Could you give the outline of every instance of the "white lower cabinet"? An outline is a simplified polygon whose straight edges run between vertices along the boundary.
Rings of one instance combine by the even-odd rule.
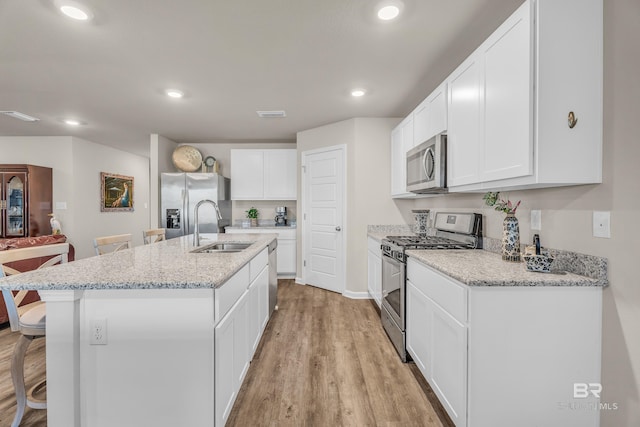
[[[215,359],[215,414],[216,426],[224,426],[227,420],[269,318],[268,306],[269,274],[267,248],[251,261],[248,267],[244,267],[241,271],[249,270],[247,274],[242,274],[243,280],[244,292],[216,325],[214,331]],[[237,285],[233,280],[238,274],[215,291],[223,290],[227,285]],[[227,295],[217,292],[215,296],[223,298]],[[222,301],[216,305],[227,306],[226,302]]]
[[[296,228],[286,227],[262,228],[259,227],[247,228],[226,227],[225,232],[229,234],[248,234],[259,233],[278,234],[277,261],[277,272],[279,278],[292,278],[296,276],[297,260]]]
[[[368,283],[368,293],[375,301],[379,307],[381,306],[382,278],[382,272],[381,253],[380,244],[374,238],[368,237],[368,275],[367,279]]]
[[[466,325],[457,320],[437,303],[410,281],[407,281],[407,323],[406,330],[407,350],[426,379],[456,426],[466,426],[467,366],[467,329]],[[420,287],[425,285],[420,273],[418,277]]]
[[[241,383],[240,376],[248,362],[246,346],[247,337],[246,312],[246,305],[248,292],[245,292],[238,302],[217,325],[214,332],[215,350],[215,399],[216,425],[223,426],[229,415]]]
[[[407,350],[426,379],[456,426],[485,427],[539,426],[598,427],[600,400],[592,394],[585,396],[574,392],[574,384],[600,385],[601,349],[602,288],[581,286],[467,286],[409,257],[407,265],[406,328]]]

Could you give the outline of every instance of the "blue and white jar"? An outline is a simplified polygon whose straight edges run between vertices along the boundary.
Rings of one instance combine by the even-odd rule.
[[[515,216],[515,214],[509,213],[505,218],[503,222],[502,252],[502,259],[507,261],[520,262],[521,260],[521,255],[519,233],[519,224],[518,220]]]
[[[430,210],[426,209],[422,210],[411,210],[414,215],[414,224],[413,228],[415,234],[421,237],[426,237],[428,234],[428,222],[429,214]]]

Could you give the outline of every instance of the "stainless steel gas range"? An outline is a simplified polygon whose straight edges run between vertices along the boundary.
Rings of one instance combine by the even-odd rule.
[[[381,315],[383,327],[399,354],[403,362],[407,362],[407,355],[405,342],[406,270],[406,257],[405,250],[410,249],[428,249],[433,250],[456,249],[482,249],[482,215],[473,213],[455,213],[437,212],[434,227],[430,236],[388,236],[382,240],[381,248],[382,252],[382,302]]]

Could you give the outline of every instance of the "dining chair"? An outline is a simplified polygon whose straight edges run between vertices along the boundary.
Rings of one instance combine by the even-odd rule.
[[[159,242],[165,240],[165,228],[154,229],[144,230],[143,233],[144,245]]]
[[[30,344],[35,339],[44,337],[46,329],[46,305],[42,300],[19,306],[28,291],[23,289],[16,293],[3,289],[2,293],[8,313],[10,326],[12,331],[21,333],[13,352],[11,367],[12,380],[16,396],[17,408],[11,427],[18,427],[23,417],[26,406],[35,409],[47,409],[46,399],[35,398],[46,386],[46,380],[41,381],[26,391],[24,376],[24,365],[25,355]],[[38,267],[39,269],[68,261],[69,243],[64,243],[0,251],[0,277],[22,273],[16,269],[5,266],[6,263],[44,257],[52,257]]]
[[[96,252],[96,255],[101,255],[114,252],[132,247],[132,234],[121,234],[123,235],[118,235],[99,237],[95,238],[93,242],[94,248]]]

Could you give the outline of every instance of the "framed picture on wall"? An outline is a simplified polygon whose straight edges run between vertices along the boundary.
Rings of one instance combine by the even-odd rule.
[[[102,172],[101,173],[101,212],[133,211],[134,177]]]

